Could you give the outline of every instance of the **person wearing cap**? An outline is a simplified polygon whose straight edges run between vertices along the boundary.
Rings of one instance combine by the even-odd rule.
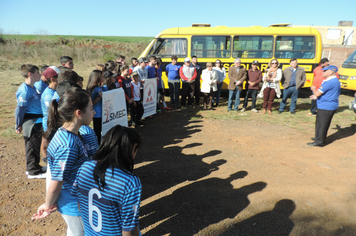
[[[322,58],[319,64],[313,71],[314,77],[313,81],[313,85],[317,88],[315,89],[318,90],[324,79],[322,69],[329,65],[329,60],[326,58]],[[307,114],[307,116],[316,116],[317,108],[316,100],[311,100],[311,106],[310,113]],[[339,76],[336,72],[336,76],[339,77]]]
[[[248,85],[248,89],[245,96],[243,107],[241,111],[242,112],[246,111],[248,100],[249,95],[251,95],[252,101],[251,111],[256,112],[257,114],[258,110],[254,107],[256,106],[256,101],[257,95],[259,88],[259,84],[262,80],[262,73],[258,68],[258,64],[259,64],[257,60],[252,61],[252,68],[250,68],[247,72],[247,81],[246,79]]]
[[[338,70],[336,66],[330,65],[322,69],[323,76],[325,78],[318,90],[314,84],[311,88],[313,94],[309,98],[317,101],[317,108],[315,128],[315,135],[314,142],[307,143],[307,145],[321,147],[325,145],[325,141],[330,124],[334,114],[337,109],[339,105],[339,98],[341,90],[341,86],[336,74]]]
[[[182,86],[181,105],[182,107],[186,106],[186,98],[188,95],[188,106],[192,106],[192,104],[194,96],[195,86],[195,82],[194,82],[197,76],[197,74],[196,70],[194,66],[191,66],[190,57],[189,59],[188,57],[184,59],[184,65],[180,68],[179,72],[182,82]]]
[[[283,97],[279,107],[279,113],[280,115],[284,111],[288,97],[289,98],[290,96],[291,100],[290,107],[289,109],[291,114],[295,116],[295,112],[299,89],[302,88],[306,80],[306,76],[304,68],[298,66],[298,63],[296,58],[292,58],[290,61],[290,67],[286,68],[283,72],[282,78],[281,81],[283,88],[284,86]]]
[[[134,68],[133,72],[134,72],[138,73],[139,77],[139,81],[141,85],[141,91],[140,89],[141,97],[141,101],[143,98],[143,85],[145,81],[148,77],[148,69],[147,71],[146,66],[148,62],[147,58],[143,57],[140,57],[138,61],[138,65]]]
[[[58,83],[58,76],[60,72],[58,68],[54,66],[49,66],[42,74],[42,76],[46,79],[46,83],[48,83],[48,87],[44,90],[41,96],[41,103],[43,118],[42,126],[43,128],[43,132],[47,130],[48,110],[54,95],[55,94]]]
[[[172,56],[171,59],[172,63],[168,64],[166,67],[166,75],[168,79],[169,91],[171,101],[170,103],[171,105],[175,105],[175,108],[178,109],[179,107],[179,102],[180,84],[180,80],[179,73],[181,66],[182,65],[177,64],[177,56]]]
[[[42,77],[44,77],[48,86],[43,92],[41,96],[41,105],[43,117],[42,123],[42,127],[44,132],[47,130],[48,112],[51,102],[52,101],[58,85],[58,76],[60,72],[59,68],[58,68],[54,66],[50,66],[42,73]],[[41,147],[41,151],[44,157],[44,160],[47,160],[47,149],[49,142],[43,136],[42,138]]]
[[[232,110],[232,106],[233,100],[235,100],[234,105],[234,111],[238,111],[238,107],[240,103],[240,91],[242,90],[243,86],[243,82],[245,81],[246,77],[246,71],[245,67],[241,65],[241,60],[237,57],[234,61],[234,65],[229,68],[228,75],[230,82],[228,86],[229,91],[228,106],[228,111]]]

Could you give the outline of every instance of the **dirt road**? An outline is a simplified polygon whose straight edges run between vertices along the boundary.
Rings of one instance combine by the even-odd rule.
[[[143,144],[136,159],[135,174],[140,177],[143,187],[143,192],[140,216],[140,227],[143,235],[316,235],[356,235],[356,188],[355,171],[356,165],[355,126],[351,125],[343,130],[329,129],[330,140],[335,140],[324,148],[310,147],[305,144],[313,137],[314,129],[303,133],[297,129],[261,121],[218,120],[204,118],[208,112],[226,112],[224,107],[214,111],[200,112],[198,108],[188,110],[167,112],[146,120],[146,126],[140,129],[143,140]],[[6,140],[0,136],[0,159],[2,163],[0,168],[1,184],[0,204],[1,218],[0,235],[65,235],[65,224],[57,212],[43,221],[30,222],[30,218],[40,204],[44,202],[45,180],[28,180],[25,175],[24,150],[23,140]]]

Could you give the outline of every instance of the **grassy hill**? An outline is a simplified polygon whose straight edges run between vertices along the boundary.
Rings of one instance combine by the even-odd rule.
[[[21,64],[28,63],[40,65],[45,64],[58,65],[60,57],[66,55],[71,56],[76,64],[85,66],[90,65],[102,64],[109,60],[114,60],[117,55],[125,55],[128,63],[131,57],[138,57],[153,38],[149,37],[133,37],[99,36],[83,36],[61,35],[0,35],[0,69],[10,68],[11,69],[18,69]]]

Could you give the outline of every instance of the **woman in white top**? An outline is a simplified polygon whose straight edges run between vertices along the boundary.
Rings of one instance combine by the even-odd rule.
[[[207,102],[208,104],[209,109],[211,109],[212,105],[212,100],[214,92],[217,91],[217,85],[218,77],[217,73],[212,67],[212,63],[208,62],[206,65],[207,69],[203,70],[202,73],[202,80],[201,91],[204,95],[204,110],[207,109]],[[209,95],[209,103],[207,101]]]
[[[276,94],[279,99],[281,94],[280,87],[280,82],[282,75],[282,70],[277,67],[279,67],[279,63],[277,59],[272,59],[269,64],[269,68],[263,77],[263,85],[259,95],[259,97],[263,97],[264,100],[263,105],[263,114],[265,114],[267,109],[269,115],[273,114],[272,113],[272,107],[275,96],[276,96]]]
[[[214,94],[214,96],[212,102],[214,105],[214,98],[216,98],[215,103],[216,103],[215,106],[217,106],[219,105],[219,101],[221,92],[221,87],[222,89],[223,82],[226,77],[226,70],[223,66],[223,65],[219,59],[215,61],[215,67],[213,67],[213,71],[214,69],[217,73],[218,77],[217,86],[217,90]]]

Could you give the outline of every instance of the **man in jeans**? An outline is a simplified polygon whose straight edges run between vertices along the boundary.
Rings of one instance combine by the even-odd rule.
[[[197,74],[195,67],[191,66],[190,58],[185,58],[183,67],[180,68],[180,76],[182,80],[182,90],[181,103],[181,107],[186,106],[186,98],[188,95],[188,106],[192,106],[193,99],[194,97],[195,85],[195,81]]]
[[[234,65],[229,68],[228,75],[230,82],[228,86],[229,92],[228,107],[228,111],[232,110],[232,103],[235,98],[234,109],[236,112],[240,103],[240,91],[241,91],[243,87],[243,83],[246,78],[246,71],[245,67],[241,65],[241,61],[238,57],[234,62]]]
[[[258,61],[254,60],[251,66],[252,68],[247,71],[247,82],[246,86],[248,89],[245,96],[243,107],[241,111],[242,112],[246,111],[248,100],[249,95],[251,95],[252,101],[251,111],[256,112],[257,114],[258,110],[256,108],[255,110],[257,94],[259,89],[259,84],[262,80],[262,73],[258,68]]]
[[[168,79],[169,90],[171,101],[171,105],[175,105],[175,108],[179,109],[179,100],[180,86],[180,82],[179,71],[181,67],[181,66],[177,64],[177,56],[172,56],[171,61],[172,59],[172,63],[171,63],[166,66],[166,75]]]
[[[196,107],[200,105],[200,82],[202,71],[202,66],[198,63],[197,58],[197,56],[192,56],[192,59],[191,66],[195,67],[195,68],[197,72],[197,76],[194,83],[195,83],[195,88],[194,93]]]
[[[306,80],[306,76],[304,68],[298,66],[298,63],[296,58],[292,58],[290,61],[290,67],[286,68],[283,72],[283,75],[281,81],[282,85],[284,88],[283,94],[283,98],[280,104],[279,110],[279,114],[280,114],[284,111],[288,97],[291,97],[290,111],[292,115],[295,115],[295,112],[298,95],[299,89],[302,88]]]

